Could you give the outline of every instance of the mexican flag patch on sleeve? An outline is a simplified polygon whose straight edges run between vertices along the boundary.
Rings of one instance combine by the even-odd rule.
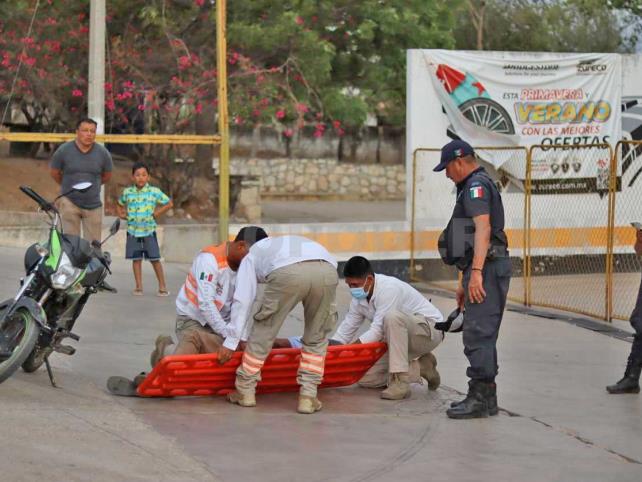
[[[470,198],[473,199],[483,198],[484,196],[484,191],[483,186],[475,186],[470,188],[469,193],[470,191]]]

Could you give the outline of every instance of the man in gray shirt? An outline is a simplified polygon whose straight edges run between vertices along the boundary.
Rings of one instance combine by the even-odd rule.
[[[91,188],[85,192],[73,192],[66,196],[59,199],[58,206],[62,219],[63,229],[66,234],[80,235],[80,226],[82,221],[83,229],[83,237],[89,241],[100,240],[102,223],[102,203],[100,198],[101,184],[107,183],[111,179],[113,165],[110,153],[101,145],[95,143],[97,123],[88,117],[79,121],[76,127],[76,139],[62,144],[53,155],[50,165],[50,172],[52,177],[61,187],[61,193],[69,191],[73,185],[82,182],[92,182]]]

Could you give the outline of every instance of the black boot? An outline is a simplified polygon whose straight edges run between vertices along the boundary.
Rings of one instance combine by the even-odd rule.
[[[498,414],[498,409],[496,389],[497,387],[495,383],[490,383],[488,389],[487,400],[488,410],[490,416],[494,416]]]
[[[639,393],[640,391],[639,380],[642,368],[639,364],[634,365],[633,363],[629,362],[625,371],[624,377],[615,384],[606,387],[606,390],[611,394]]]
[[[498,414],[498,408],[496,390],[496,383],[489,383],[489,395],[487,399],[488,410],[489,416],[494,416]],[[463,400],[452,402],[450,406],[452,409],[462,404],[466,399]]]
[[[466,398],[454,407],[447,410],[447,417],[454,419],[484,418],[489,416],[489,406],[488,402],[492,392],[492,383],[477,381],[479,380],[470,380],[468,394]]]

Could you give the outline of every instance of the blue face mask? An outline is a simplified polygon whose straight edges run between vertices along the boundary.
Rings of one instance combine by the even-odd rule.
[[[358,287],[356,288],[350,288],[350,290],[352,297],[358,300],[362,300],[367,298],[368,294],[367,293],[364,289],[363,287]]]
[[[364,286],[360,287],[350,288],[350,290],[352,297],[358,300],[362,300],[367,298],[368,296],[368,291],[365,290],[365,285],[367,284],[367,280],[365,284],[364,282]]]

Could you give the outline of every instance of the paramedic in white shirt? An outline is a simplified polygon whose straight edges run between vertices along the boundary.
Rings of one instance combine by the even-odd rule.
[[[408,284],[394,277],[374,273],[370,263],[365,257],[355,256],[346,262],[343,272],[346,283],[349,287],[353,298],[348,312],[332,338],[342,344],[384,341],[388,342],[388,386],[381,394],[382,399],[397,400],[410,396],[409,376],[409,362],[415,359],[419,359],[420,373],[428,382],[429,389],[436,390],[440,383],[440,377],[436,368],[437,362],[432,352],[444,339],[443,331],[435,330],[435,324],[443,321],[442,313],[420,293]],[[357,332],[365,320],[371,320],[370,328],[357,338]]]
[[[299,236],[268,237],[253,245],[241,263],[238,273],[231,318],[223,345],[219,352],[219,363],[225,363],[231,356],[239,342],[248,338],[241,364],[237,370],[236,390],[227,396],[230,402],[246,407],[256,406],[255,387],[260,378],[261,368],[286,317],[298,303],[302,302],[304,309],[304,332],[297,381],[301,385],[297,412],[311,414],[321,409],[321,403],[317,397],[317,387],[322,381],[329,334],[335,329],[337,318],[335,298],[338,281],[336,260],[323,246],[309,239]],[[253,318],[253,323],[249,332],[248,315],[255,299],[258,282],[265,282],[265,288],[260,308]]]

